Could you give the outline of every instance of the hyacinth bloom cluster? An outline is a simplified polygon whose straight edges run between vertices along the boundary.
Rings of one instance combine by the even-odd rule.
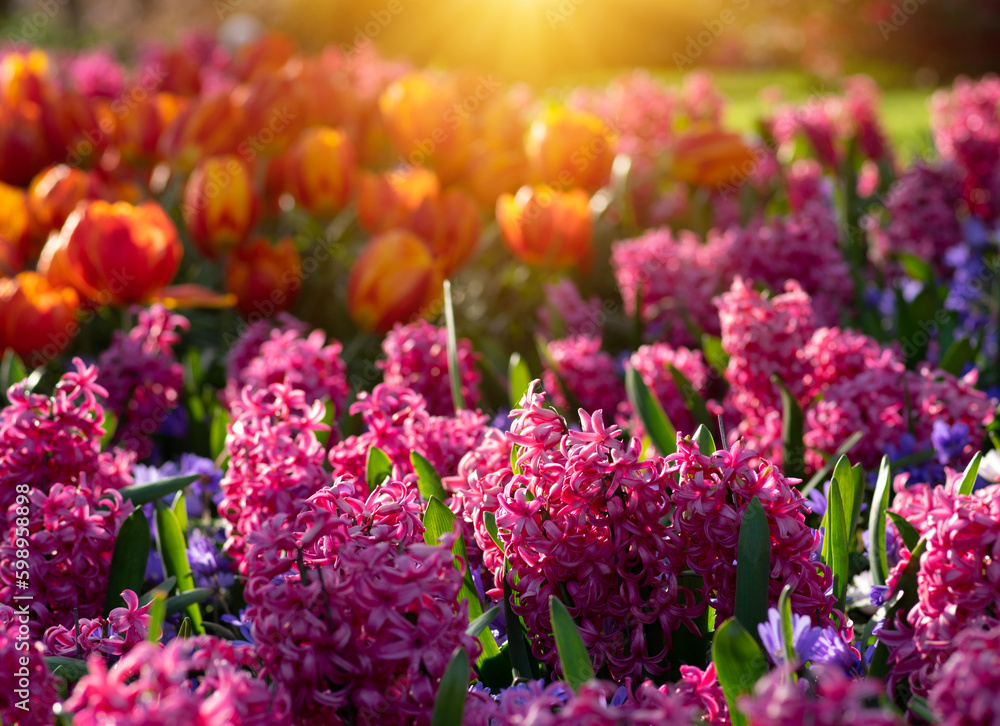
[[[644,382],[655,395],[671,423],[678,431],[693,432],[696,426],[668,366],[673,365],[690,383],[704,397],[715,374],[705,362],[702,352],[682,347],[674,348],[664,342],[640,347],[629,359],[629,365],[640,374]],[[641,437],[643,432],[642,425],[626,399],[621,402],[618,409],[622,419],[628,423],[628,428],[634,436]]]
[[[814,450],[832,452],[857,430],[865,434],[852,451],[852,458],[867,468],[876,468],[883,453],[893,446],[899,448],[901,437],[907,434],[907,421],[912,419],[915,439],[929,447],[935,418],[949,425],[960,423],[968,427],[971,441],[978,441],[994,415],[988,397],[974,388],[977,377],[975,370],[960,379],[924,364],[918,371],[907,371],[893,349],[883,349],[876,341],[858,333],[841,329],[817,327],[811,298],[794,283],[787,284],[785,293],[768,298],[737,278],[730,291],[716,299],[722,324],[722,346],[731,357],[726,370],[732,404],[743,417],[739,430],[755,449],[780,462],[780,431],[781,409],[779,389],[771,378],[778,375],[805,410],[806,464],[817,469],[823,460]]]
[[[931,99],[932,123],[936,147],[942,158],[956,161],[963,173],[963,196],[970,212],[990,221],[994,220],[1000,212],[1000,110],[1000,77],[990,74],[977,81],[959,77],[952,89],[939,91]]]
[[[623,444],[616,426],[605,427],[601,414],[580,412],[581,431],[571,431],[556,413],[544,406],[544,394],[536,392],[536,380],[522,399],[520,408],[511,412],[512,426],[506,437],[516,450],[515,470],[508,464],[482,477],[470,476],[469,485],[476,539],[499,592],[506,557],[511,569],[506,578],[515,595],[514,610],[525,619],[536,657],[554,663],[556,656],[548,610],[549,596],[561,596],[563,586],[595,666],[607,665],[616,677],[662,672],[671,634],[679,625],[695,629],[693,619],[700,613],[689,591],[679,586],[678,576],[684,565],[680,540],[661,521],[670,511],[662,460],[641,461],[638,438]],[[663,650],[647,643],[644,627],[656,625],[663,631]],[[501,545],[492,540],[483,520],[487,512],[494,515]]]
[[[881,228],[872,219],[865,222],[870,226],[873,245],[871,251],[874,259],[895,274],[898,268],[890,263],[900,254],[910,254],[930,263],[938,273],[947,276],[946,253],[962,240],[962,231],[957,214],[958,203],[961,198],[961,177],[953,163],[932,164],[918,160],[896,180],[890,189],[884,206],[890,220]]]
[[[957,489],[961,476],[953,475],[946,487],[922,488],[915,498],[903,499],[901,510],[926,539],[926,550],[921,558],[917,581],[918,602],[909,612],[905,621],[893,623],[894,629],[883,629],[882,639],[890,646],[892,668],[890,683],[906,679],[914,693],[926,696],[941,677],[944,666],[960,646],[963,631],[1000,627],[1000,568],[997,563],[1000,546],[1000,485],[987,486],[970,495],[959,494]],[[910,557],[905,556],[894,572],[892,585]]]
[[[1000,624],[990,628],[970,627],[959,636],[955,652],[941,669],[939,679],[931,691],[929,701],[932,709],[942,726],[967,726],[980,723],[985,724],[997,723],[1000,718]]]
[[[547,345],[546,367],[543,373],[544,388],[552,394],[553,402],[565,411],[571,407],[564,391],[564,385],[586,411],[602,411],[611,419],[619,404],[625,397],[625,389],[615,359],[607,352],[601,350],[602,341],[600,337],[582,335],[551,341]]]
[[[327,342],[325,333],[319,329],[306,334],[303,327],[292,324],[279,328],[270,328],[267,337],[262,337],[263,327],[251,327],[246,332],[246,346],[238,349],[234,348],[235,354],[229,359],[234,368],[237,361],[247,361],[229,377],[225,397],[232,410],[243,391],[248,385],[253,391],[263,390],[272,384],[283,384],[302,392],[309,404],[322,401],[331,403],[339,416],[349,392],[346,365],[340,357],[342,346],[336,339]],[[252,349],[258,339],[260,345]]]
[[[453,415],[455,410],[450,387],[447,348],[447,329],[420,320],[407,325],[397,324],[385,337],[382,347],[386,359],[378,361],[377,365],[384,373],[384,384],[394,390],[411,389],[423,397],[428,412],[434,416]],[[471,342],[462,338],[458,341],[457,356],[462,397],[467,406],[475,407],[478,401],[480,375],[476,368],[477,355],[473,351]]]
[[[282,384],[273,384],[261,390],[244,389],[241,399],[232,406],[233,419],[228,428],[226,451],[229,457],[229,466],[221,482],[223,496],[218,512],[227,522],[228,539],[224,550],[245,570],[244,559],[247,535],[278,515],[294,517],[306,499],[331,480],[324,468],[325,451],[315,434],[325,429],[323,405],[317,401],[309,403],[304,392]]]
[[[793,612],[809,616],[815,625],[821,625],[834,616],[847,631],[850,627],[835,608],[836,600],[826,592],[833,582],[829,567],[812,559],[820,544],[819,534],[805,524],[805,515],[810,511],[807,502],[794,487],[795,480],[787,479],[768,461],[747,448],[743,440],[709,455],[702,454],[693,439],[678,436],[677,452],[665,458],[674,509],[673,527],[679,540],[687,544],[683,551],[687,566],[703,578],[702,596],[715,609],[720,620],[733,615],[736,589],[736,559],[740,526],[747,507],[755,496],[759,499],[768,521],[771,537],[770,601],[775,604],[785,584],[792,586],[791,604]]]
[[[271,337],[271,333],[276,329],[282,331],[295,330],[302,336],[306,336],[309,331],[308,325],[288,313],[282,312],[271,318],[265,318],[252,323],[244,328],[232,345],[226,357],[226,373],[227,381],[238,381],[230,389],[228,385],[224,396],[225,400],[232,400],[239,396],[240,390],[238,382],[241,372],[258,356],[261,345]]]
[[[298,517],[287,522],[284,514],[267,521],[250,536],[249,577],[245,592],[256,652],[267,674],[290,692],[296,724],[340,723],[342,718],[358,724],[407,724],[428,721],[440,679],[455,647],[462,647],[475,659],[479,643],[465,632],[469,620],[466,608],[455,609],[462,578],[450,550],[451,534],[441,547],[423,544],[419,501],[414,490],[391,480],[363,499],[356,497],[357,483],[339,479],[308,500]]]
[[[25,649],[23,643],[28,643],[23,638],[19,639],[22,611],[0,603],[0,663],[2,678],[0,685],[0,712],[5,720],[16,714],[20,726],[49,726],[52,722],[52,709],[57,700],[56,682],[46,665],[40,648],[36,646]]]
[[[596,296],[587,300],[583,299],[577,287],[567,278],[554,283],[546,283],[543,287],[545,295],[545,304],[538,309],[538,318],[549,339],[582,335],[593,335],[601,329],[605,315],[600,301]]]
[[[290,696],[280,685],[276,687],[254,676],[260,665],[251,648],[210,636],[176,639],[165,646],[145,642],[132,649],[110,670],[100,658],[92,657],[88,663],[88,673],[77,684],[65,706],[66,711],[73,715],[73,723],[83,726],[101,726],[112,723],[129,723],[138,726],[154,726],[171,723],[197,724],[207,726],[262,726],[290,722]]]
[[[17,589],[17,571],[13,566],[0,569],[0,598],[9,603],[14,594],[32,595],[29,605],[33,615],[29,628],[36,639],[48,626],[72,624],[76,607],[82,618],[100,615],[117,531],[134,508],[116,491],[130,483],[129,458],[99,453],[104,413],[98,401],[106,392],[96,383],[97,371],[76,359],[73,370],[63,375],[51,397],[26,392],[23,383],[8,390],[9,405],[0,414],[0,521],[4,527],[0,553],[4,562],[14,563],[19,551],[28,550],[29,588]]]
[[[116,330],[111,346],[98,357],[98,383],[107,390],[106,407],[119,418],[113,442],[125,450],[134,451],[140,460],[148,457],[153,451],[151,436],[161,430],[165,421],[178,406],[183,382],[183,369],[175,359],[173,348],[181,339],[180,332],[190,328],[187,318],[171,313],[159,303],[145,309],[139,309],[137,323],[127,334]]]
[[[753,694],[740,698],[740,709],[747,717],[750,726],[800,726],[805,723],[820,726],[903,726],[905,721],[889,708],[873,705],[883,694],[878,682],[871,679],[850,680],[838,668],[826,667],[816,669],[812,678],[791,679],[788,669],[777,669],[764,676],[755,686]]]
[[[465,409],[452,416],[433,416],[428,413],[425,400],[413,390],[406,388],[396,390],[383,383],[378,385],[370,392],[361,392],[349,411],[353,415],[360,415],[365,428],[364,433],[348,437],[330,449],[329,460],[334,476],[347,475],[356,478],[362,487],[369,449],[374,446],[386,453],[401,478],[414,473],[410,459],[411,452],[416,452],[427,458],[441,477],[454,475],[462,458],[475,449],[483,442],[489,430],[487,417],[478,412]]]
[[[92,618],[80,618],[78,623],[69,628],[59,625],[48,628],[43,637],[45,655],[75,658],[79,656],[85,659],[94,653],[110,656],[120,656],[146,639],[151,617],[149,613],[153,602],[140,607],[137,595],[130,589],[120,593],[127,606],[112,609],[107,619],[100,616]]]

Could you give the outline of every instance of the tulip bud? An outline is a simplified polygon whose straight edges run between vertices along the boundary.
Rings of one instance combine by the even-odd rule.
[[[548,110],[531,124],[525,144],[525,149],[532,172],[538,180],[545,184],[560,188],[579,187],[592,193],[606,185],[609,181],[618,141],[617,137],[600,117],[590,113],[556,106]]]
[[[0,279],[0,348],[10,348],[31,367],[42,365],[65,349],[78,331],[76,316],[79,305],[78,296],[72,288],[52,286],[45,278],[34,272],[22,272],[15,277]]]
[[[326,127],[314,127],[303,132],[290,149],[283,163],[287,188],[299,206],[319,216],[332,216],[349,204],[353,190],[356,171],[356,159],[354,150],[343,131]]]
[[[678,180],[694,186],[705,187],[715,187],[725,183],[740,183],[746,177],[754,159],[753,152],[743,141],[739,134],[727,132],[713,126],[690,129],[675,141],[672,175]]]
[[[189,233],[201,253],[211,259],[215,259],[222,253],[236,246],[249,235],[257,218],[259,206],[254,190],[251,172],[238,156],[229,155],[204,159],[192,174],[185,186],[182,207],[182,214]]]
[[[27,203],[31,216],[31,223],[35,238],[44,241],[51,232],[59,230],[80,201],[100,198],[104,195],[96,178],[92,175],[79,169],[65,165],[57,165],[45,169],[32,180],[27,197]]]
[[[404,230],[392,230],[370,240],[356,260],[349,276],[347,294],[349,311],[356,323],[367,331],[386,332],[397,322],[408,321],[425,310],[439,297],[441,290],[441,278],[430,251],[421,239],[412,233]]]
[[[238,308],[245,317],[249,318],[254,314],[263,317],[269,317],[278,312],[289,310],[294,306],[298,299],[302,283],[302,266],[300,256],[291,238],[284,238],[274,246],[266,238],[257,237],[238,246],[227,257],[224,274],[226,292],[236,295]]]
[[[183,249],[175,227],[159,205],[151,201],[134,206],[126,202],[109,203],[99,200],[81,203],[67,221],[60,234],[66,236],[66,257],[74,279],[74,286],[83,295],[101,304],[124,305],[148,301],[158,290],[171,282],[179,267]]]
[[[562,193],[544,186],[521,187],[516,195],[504,194],[497,201],[496,217],[505,243],[515,256],[529,264],[556,268],[575,265],[585,269],[589,267],[592,257],[592,219],[587,192],[577,189]]]

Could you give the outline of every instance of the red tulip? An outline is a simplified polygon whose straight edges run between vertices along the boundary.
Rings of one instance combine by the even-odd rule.
[[[57,165],[45,169],[32,180],[27,197],[27,203],[31,216],[31,225],[36,239],[44,241],[51,232],[60,230],[67,219],[80,201],[107,197],[96,177],[89,173],[66,165]]]
[[[739,134],[724,131],[716,126],[692,128],[678,138],[674,147],[672,174],[675,178],[688,184],[701,187],[714,187],[722,184],[742,181],[754,159],[753,151],[745,144]]]
[[[237,156],[230,155],[208,158],[202,161],[192,174],[185,187],[182,206],[182,214],[189,233],[198,248],[206,257],[213,259],[246,239],[256,222],[259,206],[253,187],[252,172]]]
[[[254,315],[269,317],[277,312],[291,309],[298,300],[302,281],[302,271],[301,258],[291,238],[284,238],[277,245],[273,245],[265,238],[259,237],[243,243],[230,253],[227,259],[224,273],[226,290],[237,297],[237,307],[247,319]]]
[[[293,145],[282,163],[287,188],[299,206],[319,216],[331,216],[342,210],[350,201],[354,187],[356,160],[355,151],[343,131],[326,127],[314,127],[303,132]]]
[[[15,277],[0,279],[0,349],[10,348],[33,368],[42,365],[65,349],[78,330],[76,318],[79,302],[77,294],[72,288],[52,286],[45,278],[34,272],[22,272]]]
[[[505,244],[521,260],[529,264],[551,267],[577,266],[588,268],[592,258],[592,220],[587,193],[578,189],[567,192],[559,192],[547,186],[521,187],[516,195],[504,194],[497,200],[496,216]]]
[[[596,115],[563,107],[556,107],[548,110],[531,124],[525,145],[528,160],[534,175],[542,183],[560,188],[579,187],[593,193],[608,183],[617,145],[617,135]]]

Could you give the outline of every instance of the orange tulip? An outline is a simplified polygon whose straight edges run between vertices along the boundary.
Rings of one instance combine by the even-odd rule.
[[[34,272],[22,272],[15,277],[0,279],[0,348],[10,348],[31,367],[38,367],[53,358],[66,348],[78,331],[76,316],[79,305],[78,296],[72,288],[52,286],[45,278]]]
[[[672,170],[673,177],[693,186],[706,187],[715,187],[725,183],[739,183],[745,178],[754,161],[754,154],[737,133],[725,132],[716,126],[691,128],[675,142]]]
[[[165,129],[159,140],[159,150],[164,158],[182,170],[189,171],[204,157],[238,152],[240,145],[248,143],[242,110],[230,94],[221,93],[211,97],[195,99],[179,113]]]
[[[414,72],[395,81],[384,91],[379,100],[379,107],[390,137],[406,164],[413,166],[429,165],[437,172],[443,183],[450,183],[459,179],[468,161],[470,145],[475,135],[474,123],[469,115],[459,111],[465,98],[462,93],[458,81],[451,76],[426,72]]]
[[[49,162],[51,155],[41,124],[41,110],[36,104],[25,102],[16,107],[0,106],[0,182],[21,186],[26,185],[37,172]]]
[[[341,210],[349,203],[353,191],[356,172],[356,156],[352,145],[342,131],[326,127],[314,127],[303,132],[290,149],[283,163],[287,188],[298,205],[315,214],[322,216],[332,216]]]
[[[189,233],[201,253],[211,259],[239,244],[249,235],[257,219],[259,204],[253,189],[252,171],[236,156],[209,157],[202,161],[189,178],[184,190],[182,209],[182,214]]]
[[[404,230],[393,230],[370,240],[356,260],[349,276],[347,292],[348,306],[351,316],[360,327],[368,331],[385,332],[397,322],[408,321],[429,307],[441,294],[441,277],[430,251],[421,239],[412,233]]]
[[[49,83],[50,63],[47,54],[38,48],[27,51],[15,51],[8,54],[0,62],[0,104],[13,107],[25,103],[43,104]]]
[[[53,90],[49,102],[42,106],[42,119],[48,144],[55,158],[61,160],[66,159],[73,165],[92,166],[99,160],[111,141],[115,130],[114,120],[105,118],[103,127],[90,100],[81,94],[64,90],[57,92]]]
[[[608,184],[617,146],[617,137],[599,117],[591,113],[559,107],[549,109],[530,125],[525,145],[525,149],[532,172],[541,183],[561,188],[580,187],[592,193]]]
[[[288,75],[267,74],[258,77],[238,93],[245,116],[245,126],[249,134],[245,142],[238,147],[239,153],[249,160],[255,158],[257,154],[273,156],[286,150],[307,125],[313,109],[304,86]]]
[[[29,211],[27,194],[21,189],[6,184],[0,183],[0,236],[18,247],[23,257],[27,259],[31,256],[31,238],[30,231],[31,217]]]
[[[101,198],[105,196],[98,181],[93,175],[79,169],[65,165],[57,165],[45,169],[32,180],[27,197],[27,203],[31,216],[32,229],[36,239],[44,241],[52,231],[59,230],[80,201]]]
[[[226,291],[237,297],[237,307],[245,317],[249,318],[253,315],[269,317],[278,312],[291,309],[298,300],[302,282],[302,263],[298,252],[291,238],[284,238],[274,247],[266,238],[258,237],[241,244],[227,258],[224,273]]]
[[[360,181],[357,205],[359,222],[370,233],[377,234],[396,227],[408,226],[407,221],[426,199],[438,198],[441,191],[440,183],[434,172],[422,167],[406,167],[379,175],[364,172]]]
[[[471,256],[480,237],[481,227],[479,206],[473,197],[461,189],[451,188],[438,198],[424,202],[414,215],[409,227],[425,241],[439,265],[444,277],[451,277]]]
[[[158,146],[162,135],[187,104],[184,98],[168,93],[159,93],[143,97],[127,114],[121,114],[116,124],[116,140],[122,155],[127,162],[134,165],[146,166],[161,160],[163,156]]]
[[[149,201],[134,207],[126,202],[109,203],[101,200],[81,203],[67,221],[60,234],[66,237],[66,257],[76,289],[85,296],[101,304],[124,305],[148,301],[161,288],[169,284],[177,272],[183,252],[176,228],[158,204]]]
[[[575,265],[585,269],[589,267],[592,257],[592,220],[587,192],[577,189],[563,193],[544,186],[521,187],[516,195],[504,194],[497,201],[496,217],[505,243],[515,256],[528,264],[552,267],[561,267]]]

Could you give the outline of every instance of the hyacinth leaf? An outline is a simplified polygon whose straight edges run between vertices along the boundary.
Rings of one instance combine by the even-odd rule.
[[[151,546],[151,537],[148,519],[141,508],[136,508],[123,523],[118,533],[112,557],[103,613],[106,618],[111,610],[126,605],[120,594],[127,589],[137,593],[141,590],[145,577],[145,572]]]
[[[564,677],[574,692],[578,692],[581,685],[595,677],[592,661],[576,625],[564,604],[555,596],[550,596],[550,615],[558,654]]]
[[[534,677],[531,658],[527,646],[521,621],[512,608],[513,596],[513,591],[505,574],[503,581],[505,627],[508,638],[508,652],[510,659],[512,677],[515,684],[521,682],[530,680]],[[508,569],[505,562],[505,573]]]
[[[963,474],[963,478],[959,487],[959,493],[965,495],[971,495],[977,479],[982,459],[982,453],[977,451],[965,469]]]
[[[172,511],[158,501],[156,505],[156,521],[158,545],[165,573],[176,577],[179,594],[195,589],[194,581],[187,555],[184,538],[176,517]],[[193,602],[185,608],[198,634],[203,634],[201,613],[197,602]]]
[[[166,616],[166,592],[159,590],[154,590],[149,613],[150,618],[147,630],[147,640],[154,643],[159,642],[162,632],[162,625]]]
[[[935,319],[939,306],[936,294],[931,285],[927,286],[908,304],[901,289],[896,287],[897,322],[898,340],[906,341],[911,344],[903,346],[904,360],[907,368],[913,370],[920,361],[925,361],[929,339],[921,324],[926,325],[926,321]],[[918,344],[921,339],[923,343]]]
[[[319,430],[314,433],[322,447],[326,448],[335,422],[337,413],[335,405],[325,397],[321,400],[324,407],[324,416],[322,422],[326,428]]]
[[[176,585],[177,579],[172,576],[165,579],[164,581],[150,589],[150,590],[139,597],[138,602],[140,607],[145,605],[152,601],[157,592],[162,592],[166,597]]]
[[[766,621],[768,616],[771,550],[771,542],[768,520],[760,501],[755,495],[745,510],[740,526],[738,546],[735,605],[734,610],[735,617],[752,634],[756,633],[758,624]]]
[[[849,538],[852,532],[850,525],[850,515],[853,510],[855,498],[855,480],[850,463],[846,456],[841,456],[834,469],[833,478],[839,491],[843,508],[845,528],[845,537]],[[831,492],[833,486],[831,482]]]
[[[212,420],[210,425],[209,436],[209,448],[210,456],[213,461],[218,461],[225,453],[225,445],[228,432],[228,426],[230,422],[230,417],[225,407],[217,403],[213,408]]]
[[[20,382],[26,378],[27,374],[27,370],[21,358],[11,349],[7,349],[0,361],[0,389],[4,393],[12,386]]]
[[[883,456],[881,464],[870,511],[868,527],[869,537],[869,547],[873,584],[881,586],[885,585],[888,575],[888,565],[885,545],[886,511],[888,507],[891,481],[891,466],[887,456]]]
[[[444,308],[447,332],[447,354],[449,378],[454,408],[456,412],[466,409],[464,398],[462,395],[460,369],[458,365],[458,352],[457,337],[451,290],[451,284],[449,280],[444,280],[443,287]]]
[[[712,659],[715,664],[718,681],[723,690],[728,705],[733,726],[746,726],[747,719],[738,709],[737,704],[740,696],[751,692],[755,684],[768,670],[767,661],[763,651],[747,629],[735,618],[730,618],[719,627],[714,636],[712,646]]]
[[[496,618],[500,611],[500,605],[494,605],[479,616],[471,621],[466,631],[468,635],[476,637]]]
[[[835,465],[841,457],[848,453],[863,438],[863,432],[857,430],[841,444],[831,458],[803,485],[799,489],[800,493],[805,497],[811,491],[828,480]]]
[[[166,601],[166,616],[170,617],[175,614],[184,611],[193,605],[203,602],[211,598],[215,592],[211,589],[207,588],[195,588],[169,598]]]
[[[102,451],[107,450],[113,439],[117,428],[118,418],[113,412],[106,410],[103,424],[104,432],[101,438],[100,446]]]
[[[368,451],[366,465],[366,481],[368,486],[369,492],[372,492],[383,484],[385,480],[392,477],[392,463],[388,456],[382,450],[377,447],[371,446]]]
[[[854,536],[857,528],[860,523],[860,515],[865,493],[867,478],[863,468],[860,464],[855,464],[851,470],[853,477],[853,498],[850,508],[845,507],[845,517],[849,517],[846,521],[846,531],[848,547],[853,549]]]
[[[171,506],[171,510],[177,519],[182,535],[184,536],[185,544],[187,543],[187,535],[189,527],[188,521],[186,504],[184,492],[180,491],[175,496]]]
[[[469,681],[469,661],[468,656],[464,649],[458,647],[449,662],[441,679],[434,705],[431,718],[431,726],[451,726],[462,723]]]
[[[918,600],[918,586],[917,577],[920,567],[920,561],[926,549],[926,539],[920,538],[911,551],[911,556],[896,585],[894,594],[899,593],[899,597],[895,601],[887,610],[884,622],[884,628],[894,630],[897,614],[904,623],[907,615]],[[884,679],[888,672],[888,650],[884,642],[880,640],[876,648],[869,670],[870,675]]]
[[[919,541],[920,537],[919,533],[913,525],[900,515],[894,512],[888,512],[889,517],[895,526],[905,546],[912,552]]]
[[[785,662],[790,664],[796,660],[796,654],[794,646],[794,628],[790,598],[792,593],[792,588],[790,584],[785,584],[779,597],[778,610],[780,616],[780,620]]]
[[[199,479],[200,474],[192,474],[167,478],[143,484],[130,486],[118,491],[124,499],[130,501],[137,507],[148,503],[157,501],[166,496],[176,493]]]
[[[786,476],[804,480],[805,474],[804,417],[801,405],[779,377],[775,376],[771,379],[779,388],[783,407],[782,420],[783,464],[783,470]]]
[[[410,458],[411,463],[418,478],[418,488],[422,497],[427,501],[433,496],[442,502],[448,497],[440,477],[430,462],[422,454],[412,450]]]
[[[846,602],[846,593],[849,580],[849,563],[844,503],[839,479],[836,474],[832,480],[828,497],[827,510],[824,520],[825,532],[823,549],[825,554],[824,561],[831,568],[833,579],[833,593],[839,602],[842,611]],[[853,487],[853,476],[848,469],[848,486]]]
[[[671,363],[667,365],[675,386],[681,395],[686,407],[693,417],[696,423],[704,426],[710,430],[715,423],[714,419],[708,411],[705,400],[685,375]]]
[[[63,679],[70,683],[74,683],[79,680],[89,672],[86,660],[57,656],[46,656],[44,660],[50,673]]]
[[[975,358],[975,350],[966,336],[953,343],[946,351],[942,357],[939,366],[941,369],[955,376],[960,376],[965,365]]]
[[[491,538],[498,548],[503,552],[503,546],[500,540],[498,526],[497,528],[495,512],[485,511],[483,515],[484,524]]]
[[[630,366],[626,367],[626,389],[628,397],[633,409],[639,417],[646,432],[656,449],[664,456],[675,453],[677,432],[658,401],[643,380],[640,373]]]
[[[924,697],[912,695],[907,703],[908,710],[928,724],[934,724],[939,723],[937,715],[932,709],[928,702]]]
[[[709,429],[703,425],[699,425],[694,434],[693,438],[697,445],[701,454],[708,456],[715,452],[717,449],[715,441]]]
[[[728,365],[730,356],[724,349],[722,343],[721,338],[706,334],[702,336],[702,348],[705,359],[718,375],[722,375]]]
[[[180,638],[191,637],[192,633],[192,624],[189,617],[184,617],[177,631],[177,637]]]
[[[519,353],[515,352],[511,354],[508,371],[510,404],[512,408],[518,407],[524,395],[530,386],[532,378],[529,366]]]
[[[902,253],[897,253],[897,258],[908,275],[912,278],[928,284],[933,284],[934,280],[934,275],[931,266],[925,261],[913,254],[900,252]]]

